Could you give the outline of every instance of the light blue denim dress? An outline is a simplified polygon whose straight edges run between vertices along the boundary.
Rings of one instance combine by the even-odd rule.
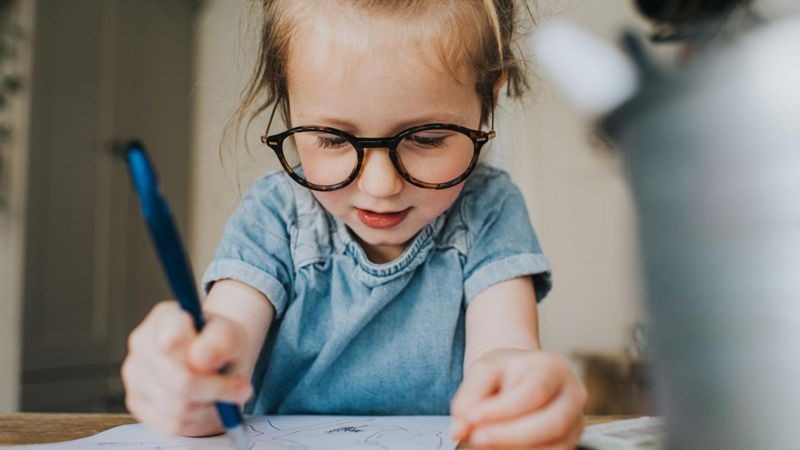
[[[251,414],[449,414],[449,403],[462,378],[465,336],[464,322],[466,306],[479,294],[493,284],[521,276],[533,275],[538,299],[542,299],[551,288],[550,267],[533,230],[522,195],[504,171],[480,164],[466,182],[462,193],[449,209],[421,230],[398,259],[386,264],[372,264],[344,224],[325,211],[310,192],[281,172],[267,174],[255,182],[228,223],[203,283],[207,292],[216,279],[238,279],[263,293],[273,303],[276,313],[253,376],[255,394],[244,410]]]

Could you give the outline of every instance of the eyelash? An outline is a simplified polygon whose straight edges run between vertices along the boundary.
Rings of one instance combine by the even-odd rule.
[[[343,144],[347,142],[347,140],[341,137],[331,138],[318,137],[317,140],[321,148],[333,148],[337,146],[341,146]]]
[[[438,148],[444,145],[445,137],[434,137],[428,138],[421,136],[413,136],[410,140],[415,144],[422,147],[434,148]]]
[[[406,139],[418,147],[427,148],[439,148],[443,146],[447,136],[433,137],[415,136],[411,136]],[[317,138],[318,146],[327,149],[339,147],[348,142],[344,137],[321,137],[321,136]]]

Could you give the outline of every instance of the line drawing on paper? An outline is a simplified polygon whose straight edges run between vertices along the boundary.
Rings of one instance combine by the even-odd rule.
[[[389,450],[454,450],[457,444],[449,438],[450,417],[446,416],[314,416],[310,415],[286,416],[248,416],[246,432],[251,444],[249,450],[336,450],[340,449]],[[143,450],[190,450],[233,449],[225,435],[203,438],[172,437],[159,435],[138,424],[120,426],[87,438],[55,444],[25,446],[31,450],[58,449]]]

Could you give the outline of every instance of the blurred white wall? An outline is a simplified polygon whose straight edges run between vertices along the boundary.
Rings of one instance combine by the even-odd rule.
[[[577,351],[617,352],[625,345],[631,325],[640,319],[637,247],[631,196],[624,177],[624,170],[618,155],[596,144],[590,121],[565,100],[541,71],[536,71],[538,91],[523,107],[509,112],[506,130],[509,135],[509,170],[524,192],[545,252],[553,265],[554,290],[541,305],[541,324],[543,345],[548,349],[567,355]],[[539,2],[541,15],[569,20],[610,42],[615,42],[622,25],[643,26],[629,0],[608,0],[601,2],[585,0]]]
[[[615,156],[587,145],[589,129],[582,119],[545,80],[535,82],[537,92],[521,107],[509,103],[501,114],[498,128],[502,137],[490,152],[495,153],[489,160],[508,169],[525,193],[540,240],[553,265],[555,288],[542,305],[542,335],[546,348],[567,354],[575,350],[615,351],[624,345],[627,329],[639,318],[636,246],[630,196]],[[222,124],[234,105],[248,73],[249,57],[254,49],[258,15],[250,10],[247,2],[208,1],[198,18],[196,60],[197,83],[194,100],[197,107],[195,119],[195,147],[191,244],[195,267],[201,273],[210,260],[224,224],[236,202],[232,175],[225,175],[220,167],[217,150]],[[622,23],[636,23],[630,2],[623,0],[605,1],[540,2],[540,14],[564,17],[583,25],[593,32],[613,40]],[[257,143],[264,119],[251,130],[249,139],[254,151],[264,156],[257,164],[243,155],[242,182],[244,187],[275,158]]]
[[[755,3],[760,11],[761,11],[767,16],[771,18],[778,18],[783,16],[800,14],[800,3],[796,0],[756,0]]]
[[[190,216],[191,229],[189,238],[194,269],[199,279],[211,259],[225,223],[237,204],[237,182],[245,190],[254,178],[271,168],[279,167],[273,157],[272,151],[261,144],[259,137],[266,120],[255,121],[248,134],[249,153],[243,142],[232,152],[235,143],[227,141],[230,147],[225,155],[225,169],[221,163],[219,147],[225,123],[235,107],[250,73],[257,47],[258,14],[247,0],[210,0],[205,2],[196,19],[195,75],[197,79],[193,97],[195,108],[193,122],[193,175],[191,191],[192,204]],[[228,155],[238,155],[235,160]]]

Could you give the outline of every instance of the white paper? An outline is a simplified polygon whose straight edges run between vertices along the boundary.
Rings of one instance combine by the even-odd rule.
[[[299,416],[284,415],[248,417],[246,429],[251,444],[250,449],[328,450],[362,448],[377,448],[382,450],[445,449],[454,450],[458,443],[451,440],[449,431],[451,420],[449,416]],[[120,426],[87,438],[59,443],[22,446],[13,448],[48,449],[165,450],[170,449],[233,449],[228,438],[224,435],[206,438],[168,437],[152,432],[140,424]]]
[[[659,417],[642,417],[640,418],[616,421],[587,427],[581,437],[580,442],[581,446],[596,450],[659,450],[665,448],[665,432],[663,419]]]

